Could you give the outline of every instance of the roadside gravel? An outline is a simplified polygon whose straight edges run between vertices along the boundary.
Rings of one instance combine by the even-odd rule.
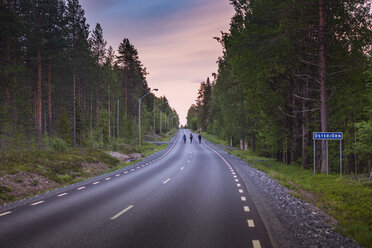
[[[205,142],[222,155],[236,170],[245,184],[249,193],[253,200],[264,222],[274,247],[291,247],[295,248],[300,247],[328,247],[347,248],[360,247],[352,241],[332,229],[335,225],[335,220],[320,209],[311,204],[304,201],[291,195],[286,187],[284,187],[264,173],[253,168],[246,162],[228,153],[217,146],[205,140]]]

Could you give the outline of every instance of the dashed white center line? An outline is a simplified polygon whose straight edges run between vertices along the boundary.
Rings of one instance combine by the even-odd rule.
[[[112,178],[109,177],[104,180],[110,180]]]
[[[237,176],[235,175],[232,177],[237,178]]]
[[[237,187],[241,187],[241,183],[240,185],[238,182]]]
[[[128,211],[132,208],[133,208],[133,205],[128,206],[126,209],[125,209],[121,211],[117,214],[115,216],[111,217],[111,220],[114,220],[123,214]]]
[[[62,193],[58,195],[57,196],[57,197],[61,197],[68,194],[69,193]]]
[[[252,240],[253,246],[253,248],[261,248],[260,241],[258,240]]]
[[[140,169],[139,165],[138,167],[135,168]]]
[[[97,181],[92,184],[94,185],[99,184],[101,182]]]
[[[246,201],[246,198],[245,197],[241,197],[242,202],[243,201]]]
[[[117,177],[121,175],[119,174],[114,175]]]
[[[35,202],[31,204],[29,204],[33,206],[38,205],[44,202],[45,201],[37,201],[39,202]]]
[[[239,193],[243,193],[243,190],[239,189]]]
[[[84,186],[77,188],[77,190],[80,190],[85,189],[85,186]]]
[[[167,179],[162,183],[164,184],[168,183],[171,179],[169,178]]]
[[[245,212],[249,212],[250,210],[248,206],[244,206],[244,210]]]
[[[127,171],[123,172],[126,174],[129,172]]]
[[[134,171],[136,169],[132,169],[129,171]]]
[[[182,167],[181,170],[184,170],[184,167]]]
[[[13,213],[11,211],[7,211],[7,212],[2,213],[1,212],[0,217],[3,216]]]
[[[239,180],[237,179],[234,180],[237,182],[239,182]]]
[[[247,222],[249,227],[255,227],[254,222],[253,220],[248,219]]]

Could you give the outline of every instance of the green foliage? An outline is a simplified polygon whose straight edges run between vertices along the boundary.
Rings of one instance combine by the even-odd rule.
[[[321,130],[320,120],[326,115],[328,119],[326,124],[328,131],[340,131],[344,133],[343,148],[348,162],[344,172],[365,172],[370,170],[371,152],[371,129],[372,104],[370,87],[364,84],[370,81],[372,73],[369,56],[372,33],[371,5],[362,0],[353,1],[345,0],[325,1],[324,6],[326,25],[324,32],[326,74],[325,78],[327,103],[327,109],[320,115],[320,107],[326,108],[320,102],[320,70],[320,41],[322,41],[319,18],[319,5],[317,1],[302,0],[298,1],[284,1],[268,0],[254,1],[240,0],[231,2],[236,12],[230,23],[229,33],[222,33],[222,37],[216,39],[223,47],[223,56],[218,59],[218,72],[210,90],[203,81],[198,92],[197,104],[190,107],[187,118],[189,128],[192,120],[196,116],[198,125],[225,140],[231,138],[234,143],[245,140],[249,145],[249,149],[284,162],[288,164],[301,162],[303,167],[311,166],[312,150],[311,133]],[[330,169],[337,171],[338,154],[337,143],[331,143],[329,152]],[[317,153],[317,161],[320,161],[321,154]],[[203,102],[207,98],[207,105]],[[348,25],[352,23],[359,25]]]
[[[62,139],[58,137],[53,137],[49,139],[49,145],[53,150],[63,152],[67,152],[69,148],[68,144]]]

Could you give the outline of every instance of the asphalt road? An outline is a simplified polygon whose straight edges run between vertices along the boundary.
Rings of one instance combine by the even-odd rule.
[[[136,247],[187,247],[197,248],[272,247],[265,227],[250,196],[248,195],[246,187],[234,168],[217,153],[203,142],[199,145],[196,134],[192,145],[189,140],[184,144],[182,137],[184,133],[189,137],[189,130],[180,130],[172,148],[159,159],[131,168],[112,176],[71,189],[65,192],[47,196],[36,201],[0,213],[0,247],[28,247]]]

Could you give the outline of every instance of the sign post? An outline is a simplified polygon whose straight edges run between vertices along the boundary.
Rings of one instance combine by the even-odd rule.
[[[326,148],[327,168],[327,175],[328,173],[328,140],[339,140],[340,142],[340,178],[342,175],[342,145],[343,133],[341,132],[313,132],[313,147],[314,145],[313,151],[314,155],[313,164],[313,171],[315,176],[316,161],[315,150],[316,147],[315,144],[316,139],[317,140],[325,140],[327,141]]]

